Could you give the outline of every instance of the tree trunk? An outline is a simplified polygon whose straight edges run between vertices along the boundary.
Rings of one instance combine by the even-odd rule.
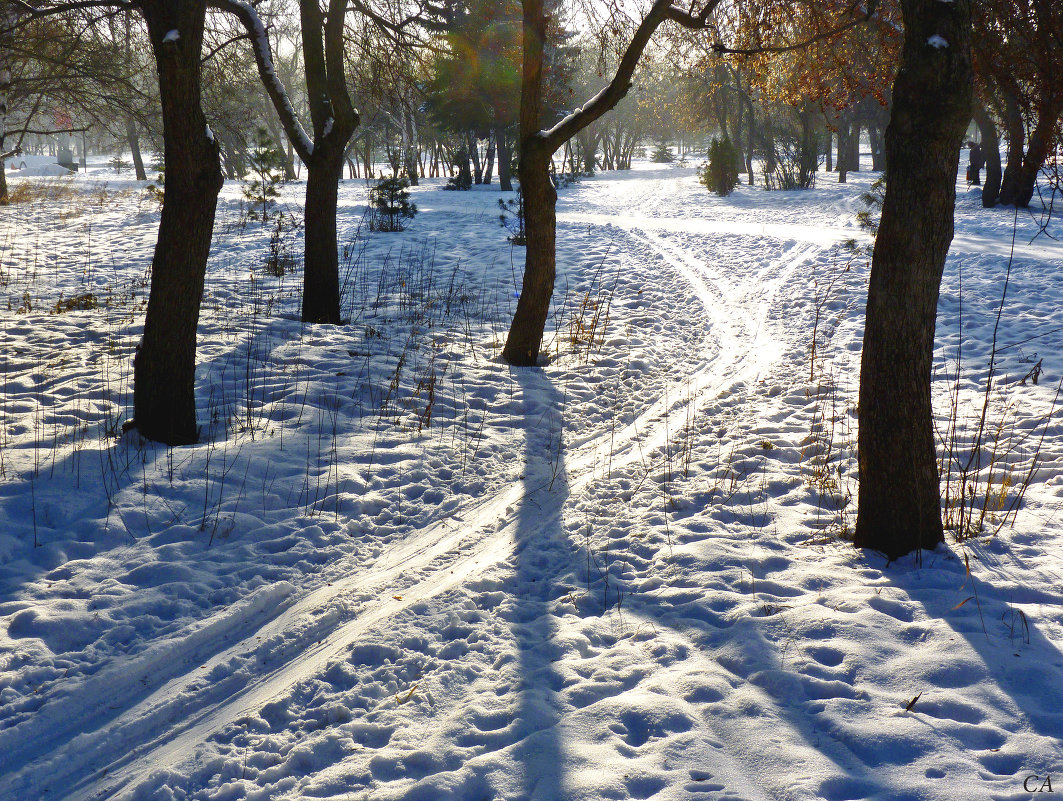
[[[11,81],[11,70],[13,30],[17,18],[13,3],[4,3],[0,15],[0,205],[7,205],[9,201],[8,187],[6,179],[6,161],[2,154],[6,153],[6,143]]]
[[[488,144],[483,184],[490,185],[492,182],[496,152],[496,142],[494,137],[488,135]]]
[[[500,190],[508,192],[513,190],[511,175],[512,150],[504,128],[500,127],[495,130],[495,136],[497,141],[498,167]]]
[[[860,146],[861,126],[858,122],[854,122],[849,137],[849,144],[850,148],[848,160],[848,167],[849,171],[856,172],[860,172]]]
[[[404,164],[403,168],[410,186],[418,186],[421,175],[420,170],[418,135],[415,118],[412,111],[403,106],[401,111],[400,122],[402,126],[402,156]]]
[[[134,165],[136,178],[139,182],[147,179],[139,142],[139,138],[135,121],[131,118],[127,118],[126,123],[126,130],[127,140],[131,153],[131,157]],[[84,155],[87,160],[87,154],[82,154]]]
[[[888,169],[887,189],[871,267],[861,368],[859,415],[859,504],[854,544],[884,552],[891,560],[919,548],[932,548],[943,540],[938,473],[931,405],[931,371],[939,285],[953,232],[956,178],[961,145],[970,117],[972,89],[970,0],[902,0],[905,35],[901,66],[894,83],[892,115],[886,134]],[[943,39],[946,46],[931,46],[931,37]]]
[[[849,162],[849,158],[851,151],[849,139],[850,133],[850,123],[847,121],[842,121],[837,130],[837,159],[836,166],[839,176],[839,183],[847,183],[847,173],[850,167]]]
[[[202,0],[142,0],[140,5],[148,27],[157,66],[163,117],[166,176],[160,228],[151,269],[151,283],[143,333],[134,361],[134,421],[142,436],[171,445],[190,444],[198,439],[194,393],[194,377],[197,326],[218,194],[222,185],[218,146],[206,123],[201,104],[200,55],[206,6]],[[180,38],[164,41],[170,31],[180,30]]]
[[[985,161],[986,174],[982,189],[982,206],[988,208],[994,206],[998,201],[1002,177],[1002,171],[999,150],[999,141],[996,127],[993,120],[981,102],[975,102],[973,109],[973,117],[980,131],[982,151]]]
[[[1022,167],[1025,142],[1025,128],[1021,108],[1019,102],[1017,89],[1006,87],[1003,90],[1005,98],[1004,111],[1004,124],[1007,141],[1007,163],[1002,175],[1001,187],[998,202],[1007,204],[1006,196],[1012,196],[1016,194],[1015,187],[1018,182]]]
[[[872,159],[872,171],[881,172],[885,170],[886,162],[884,146],[883,131],[879,124],[869,125],[868,129]]]
[[[597,132],[585,137],[583,155],[583,172],[588,175],[596,172],[597,166],[597,152],[599,144],[599,136]]]
[[[755,183],[755,177],[753,163],[753,157],[755,146],[755,130],[756,126],[755,111],[751,98],[746,94],[742,94],[747,106],[747,115],[748,119],[747,130],[746,165],[746,169],[748,176],[748,185],[752,187]]]
[[[312,323],[337,324],[341,323],[338,266],[337,222],[338,186],[343,170],[343,151],[319,141],[307,166],[307,183],[305,199],[304,269],[302,321]]]
[[[474,183],[478,185],[482,184],[483,178],[482,166],[480,158],[478,141],[473,131],[468,131],[466,138],[469,156],[472,162],[472,167],[474,179]]]
[[[521,366],[531,366],[537,363],[554,284],[556,269],[556,219],[555,212],[557,195],[549,176],[549,153],[522,148],[519,176],[524,208],[527,242],[524,278],[516,310],[502,358],[510,364]]]
[[[825,169],[828,173],[834,171],[833,158],[833,133],[828,130],[827,135],[827,143],[826,152]]]
[[[1031,132],[1026,151],[1017,170],[1012,173],[1012,180],[1008,182],[1006,174],[1000,193],[1000,202],[1006,205],[1013,205],[1023,208],[1028,207],[1035,191],[1036,179],[1053,146],[1053,131],[1063,111],[1063,94],[1057,99],[1042,96],[1037,101],[1037,123]],[[1009,148],[1009,172],[1012,165]]]

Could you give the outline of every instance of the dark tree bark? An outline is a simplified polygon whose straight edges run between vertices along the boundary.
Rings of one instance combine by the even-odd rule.
[[[495,138],[489,135],[483,183],[489,186],[492,182],[496,152],[496,142]]]
[[[998,200],[1002,178],[1002,169],[999,151],[999,140],[995,123],[982,103],[976,101],[973,105],[973,117],[980,131],[982,151],[985,161],[986,176],[982,188],[982,205],[987,208],[995,206]]]
[[[498,169],[500,190],[508,192],[513,190],[511,174],[512,148],[508,137],[504,128],[500,127],[495,130],[497,146]]]
[[[861,126],[859,122],[854,122],[850,134],[849,145],[850,143],[849,166],[850,172],[860,172],[860,148]]]
[[[861,368],[859,416],[859,502],[855,545],[880,550],[892,559],[921,548],[931,548],[943,540],[938,474],[931,406],[931,367],[939,286],[953,231],[956,177],[962,139],[971,116],[972,78],[971,55],[971,0],[901,0],[905,32],[901,66],[894,84],[892,115],[886,134],[888,178],[880,226],[872,260]]]
[[[850,139],[851,123],[847,120],[842,120],[837,129],[837,156],[836,167],[839,177],[839,183],[847,183],[847,174],[851,167],[850,163],[851,149]]]
[[[338,140],[316,147],[313,159],[307,165],[307,184],[305,198],[305,231],[304,250],[305,258],[302,315],[303,322],[331,324],[340,324],[340,301],[337,230],[338,184],[342,177],[345,149],[339,146]]]
[[[1025,127],[1019,99],[1019,88],[1004,85],[1001,90],[1004,96],[1003,113],[1003,122],[1005,134],[1007,141],[1007,163],[1002,175],[1001,190],[998,202],[1004,202],[1002,197],[1006,189],[1011,194],[1014,187],[1018,182],[1023,160],[1025,140]]]
[[[868,128],[872,159],[872,171],[879,172],[885,171],[886,165],[883,131],[879,125],[871,124]]]
[[[206,7],[205,0],[140,0],[139,6],[146,21],[157,66],[163,117],[166,179],[159,233],[151,269],[151,284],[142,338],[134,360],[134,423],[144,437],[173,445],[192,444],[198,439],[194,394],[194,376],[197,326],[217,200],[223,182],[217,144],[208,127],[201,105],[200,58]]]

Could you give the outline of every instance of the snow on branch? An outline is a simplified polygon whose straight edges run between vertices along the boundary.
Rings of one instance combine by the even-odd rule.
[[[306,132],[292,104],[286,88],[276,72],[266,28],[256,10],[248,3],[241,0],[210,0],[209,5],[215,9],[230,13],[238,18],[249,34],[260,77],[277,112],[283,127],[295,150],[304,162],[310,159],[314,150],[313,142]]]

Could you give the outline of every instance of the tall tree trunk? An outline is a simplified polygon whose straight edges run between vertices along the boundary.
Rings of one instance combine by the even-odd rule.
[[[420,172],[418,134],[416,123],[412,111],[404,110],[404,149],[405,169],[410,186],[419,186]]]
[[[868,128],[872,159],[872,171],[881,172],[885,170],[886,163],[883,133],[881,126],[877,124],[870,124]]]
[[[492,181],[496,152],[496,142],[494,137],[488,135],[488,144],[483,184],[490,185]]]
[[[513,190],[511,174],[512,149],[504,127],[498,127],[495,131],[495,135],[497,143],[499,182],[501,191],[509,192]]]
[[[337,222],[338,184],[342,176],[344,150],[319,141],[307,166],[307,183],[305,199],[304,268],[302,321],[312,323],[337,324],[341,323],[338,266]]]
[[[1007,142],[1007,163],[1002,175],[1002,180],[998,202],[1007,204],[1005,197],[1014,197],[1022,169],[1025,144],[1025,128],[1017,89],[1005,86],[1003,90],[1005,102],[1003,120]]]
[[[836,166],[839,176],[839,183],[847,183],[847,174],[850,168],[849,158],[851,153],[850,136],[850,132],[851,126],[849,120],[843,120],[838,127],[837,136],[837,157]]]
[[[748,121],[747,128],[746,169],[748,176],[748,185],[752,187],[755,183],[755,177],[753,163],[753,158],[755,147],[755,138],[756,130],[755,109],[753,105],[752,100],[746,92],[742,95],[747,107],[747,117]]]
[[[986,174],[982,189],[982,206],[988,208],[994,206],[998,201],[1002,177],[1002,172],[999,148],[999,140],[995,124],[984,105],[977,100],[973,106],[973,117],[980,131],[982,152],[985,159]]]
[[[881,220],[872,261],[861,366],[859,414],[859,504],[854,544],[882,551],[891,559],[921,548],[932,548],[943,540],[938,473],[931,405],[931,371],[939,285],[953,232],[956,179],[960,150],[971,112],[972,85],[970,0],[901,0],[905,31],[902,62],[893,87],[893,108],[886,136],[888,179]]]
[[[715,4],[707,4],[697,16],[671,5],[670,0],[656,0],[633,34],[609,85],[578,109],[570,113],[548,130],[539,130],[542,120],[544,51],[548,18],[543,0],[522,0],[523,17],[522,40],[523,49],[520,115],[520,177],[524,206],[527,243],[523,286],[502,358],[514,365],[533,365],[537,362],[552,294],[556,267],[556,195],[549,173],[552,156],[562,145],[616,106],[628,91],[638,61],[657,28],[667,19],[691,28],[704,28]]]
[[[556,193],[549,174],[549,153],[522,146],[519,174],[524,210],[527,242],[524,278],[515,314],[503,354],[504,360],[513,365],[531,366],[537,363],[556,273]]]
[[[596,171],[597,165],[597,152],[599,145],[600,135],[596,132],[585,137],[584,141],[583,160],[583,164],[582,169],[585,174],[592,174]]]
[[[137,129],[136,122],[131,118],[127,118],[126,123],[126,129],[127,141],[131,152],[131,156],[134,165],[136,178],[139,181],[145,181],[147,178],[142,156]],[[87,159],[87,153],[82,155]]]
[[[860,148],[861,126],[859,122],[854,122],[849,136],[849,144],[850,148],[848,162],[848,169],[852,172],[860,172]]]
[[[11,68],[14,29],[17,19],[14,3],[3,3],[0,7],[0,205],[7,205],[9,201],[8,185],[6,179],[6,144],[8,117],[8,107],[12,77]]]
[[[166,179],[159,233],[151,269],[151,283],[143,333],[134,361],[134,421],[142,436],[172,445],[195,443],[198,437],[194,393],[194,373],[198,319],[218,194],[222,185],[218,146],[207,125],[201,105],[200,57],[206,6],[204,0],[141,0],[139,5],[147,23],[158,72],[163,121]],[[177,39],[168,35],[171,31],[179,31]]]
[[[479,151],[478,141],[474,133],[471,130],[467,132],[466,138],[469,156],[471,160],[474,180],[474,183],[478,185],[482,184],[483,178],[482,166]]]

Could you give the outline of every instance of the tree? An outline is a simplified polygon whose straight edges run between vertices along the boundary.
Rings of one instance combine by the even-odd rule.
[[[610,83],[583,106],[573,111],[549,129],[542,129],[545,54],[548,20],[543,0],[523,0],[523,64],[521,90],[519,179],[524,202],[527,246],[523,286],[502,357],[512,365],[536,365],[543,336],[556,273],[556,192],[550,179],[549,166],[552,155],[570,138],[612,109],[628,92],[636,66],[655,31],[668,19],[689,28],[704,28],[720,0],[707,0],[699,10],[685,11],[668,0],[656,0],[633,34]]]
[[[241,0],[209,0],[212,6],[235,15],[245,27],[251,41],[261,79],[293,147],[307,168],[307,184],[305,200],[304,271],[302,318],[304,322],[340,324],[339,269],[336,216],[339,185],[347,155],[347,147],[360,122],[360,116],[353,104],[346,79],[344,36],[348,0],[328,0],[324,11],[318,0],[299,0],[304,68],[312,134],[308,135],[291,102],[286,88],[277,73],[266,28],[254,7]],[[392,34],[397,42],[406,42],[406,29],[415,24],[429,24],[420,14],[392,23],[360,1],[353,5],[364,15]]]
[[[277,186],[284,178],[285,155],[277,147],[265,128],[260,127],[256,130],[254,143],[247,154],[247,159],[251,180],[246,183],[243,191],[245,199],[253,206],[248,213],[249,219],[260,219],[263,224],[269,219],[268,210],[278,196]],[[260,214],[254,207],[261,207]]]
[[[510,165],[511,153],[510,129],[517,122],[520,79],[519,61],[520,25],[519,8],[514,0],[498,3],[485,0],[473,0],[450,28],[444,38],[447,50],[436,58],[431,67],[433,76],[428,88],[432,111],[445,128],[464,134],[470,127],[478,138],[493,137],[497,145],[501,191],[511,191]]]
[[[6,179],[6,160],[17,153],[16,149],[7,152],[8,118],[13,66],[12,46],[18,19],[14,4],[3,2],[0,6],[0,206],[8,203],[8,189]]]
[[[937,302],[945,260],[952,239],[956,178],[961,144],[970,118],[972,93],[971,36],[971,0],[901,0],[905,34],[901,62],[893,88],[893,107],[885,138],[887,157],[887,189],[871,267],[861,368],[859,411],[859,499],[855,545],[880,550],[892,559],[920,548],[931,548],[943,540],[939,487],[930,389]]]
[[[203,113],[200,64],[207,0],[136,0],[146,22],[158,73],[163,118],[166,179],[160,225],[151,271],[151,283],[143,333],[134,361],[134,422],[142,436],[173,445],[195,443],[199,437],[195,414],[194,377],[197,327],[217,201],[223,181],[217,143]]]
[[[1008,141],[1008,160],[999,185],[999,203],[1027,207],[1035,190],[1037,175],[1051,152],[1061,144],[1056,128],[1063,115],[1063,5],[1056,0],[981,0],[972,7],[977,18],[974,28],[974,55],[979,98],[1003,122]],[[990,163],[983,195],[984,205],[992,205],[997,198],[996,167],[993,152],[987,152]],[[987,145],[995,145],[996,133],[986,109],[982,108],[976,119]]]
[[[217,143],[203,113],[200,63],[206,16],[206,0],[137,0],[130,4],[145,20],[158,76],[163,125],[166,180],[160,226],[151,269],[151,282],[143,332],[134,360],[134,425],[144,437],[173,445],[194,443],[198,438],[195,410],[194,377],[197,326],[217,200],[222,181]],[[114,0],[80,0],[37,7],[15,0],[24,20],[38,20],[86,8],[125,5]]]

